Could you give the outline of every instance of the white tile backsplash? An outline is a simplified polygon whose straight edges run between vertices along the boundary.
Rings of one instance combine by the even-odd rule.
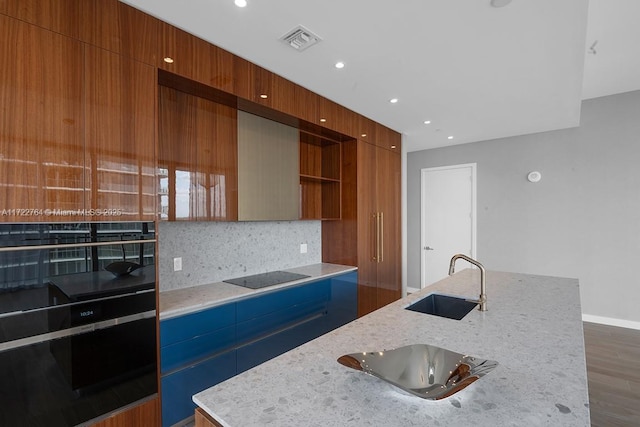
[[[217,282],[232,278],[307,265],[321,262],[321,221],[270,221],[268,222],[160,222],[158,229],[159,252],[158,254],[160,291],[164,291]],[[182,257],[182,271],[173,272],[173,258]],[[307,244],[308,253],[300,254],[300,244]]]

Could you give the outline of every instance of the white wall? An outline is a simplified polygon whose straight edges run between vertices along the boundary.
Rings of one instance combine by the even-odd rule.
[[[475,162],[478,166],[478,258],[488,269],[580,278],[582,312],[592,319],[637,328],[640,324],[640,281],[637,268],[640,258],[640,91],[583,101],[580,127],[576,128],[407,153],[407,236],[406,240],[407,286],[417,286],[420,275],[420,168]],[[542,172],[542,180],[536,184],[529,183],[525,177],[533,169]]]

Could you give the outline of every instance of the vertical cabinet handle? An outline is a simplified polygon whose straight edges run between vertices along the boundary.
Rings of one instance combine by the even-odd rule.
[[[371,252],[372,256],[371,257],[372,261],[376,261],[377,263],[378,249],[378,238],[377,231],[378,233],[377,213],[372,213],[371,219],[372,225],[372,239]]]
[[[382,212],[374,212],[371,217],[372,221],[373,230],[372,241],[372,260],[378,263],[383,262],[384,256],[384,217]]]
[[[378,235],[379,245],[379,249],[378,262],[380,263],[384,261],[384,220],[383,211],[378,214],[379,218],[379,230]]]

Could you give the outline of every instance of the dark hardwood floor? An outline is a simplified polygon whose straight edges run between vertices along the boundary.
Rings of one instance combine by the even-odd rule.
[[[591,425],[595,427],[635,427],[640,426],[640,330],[615,327],[592,323],[584,322],[584,332],[591,418]]]

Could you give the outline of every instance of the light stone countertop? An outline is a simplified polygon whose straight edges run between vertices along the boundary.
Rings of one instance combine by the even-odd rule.
[[[318,338],[237,376],[195,395],[193,401],[224,426],[241,427],[264,426],[292,427],[331,426],[584,426],[590,425],[587,383],[578,281],[573,279],[487,271],[488,312],[474,310],[460,321],[403,310],[407,305],[434,291],[448,294],[475,297],[479,294],[478,270],[467,269]],[[425,400],[403,391],[377,378],[338,364],[336,359],[344,354],[365,351],[378,351],[419,343],[431,344],[454,351],[500,362],[497,368],[452,397],[438,401]]]
[[[324,263],[320,263],[294,268],[280,270],[311,276],[300,280],[292,281],[259,289],[252,289],[223,282],[201,285],[175,290],[160,292],[160,320],[165,320],[169,318],[187,314],[230,302],[239,300],[259,294],[270,292],[320,279],[328,278],[340,274],[357,270],[356,267]]]

